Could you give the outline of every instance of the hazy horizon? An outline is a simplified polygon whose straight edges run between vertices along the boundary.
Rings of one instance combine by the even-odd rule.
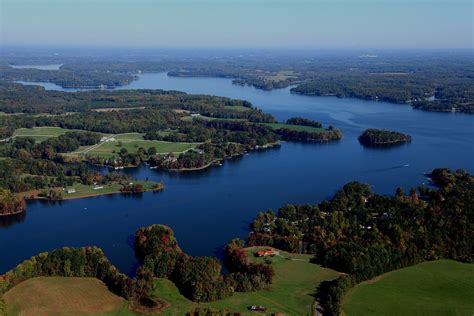
[[[440,1],[418,0],[414,1],[370,0],[355,1],[345,0],[331,1],[327,0],[313,1],[300,0],[286,1],[253,0],[229,1],[205,0],[163,0],[159,1],[143,0],[100,0],[1,0],[1,46],[6,47],[38,46],[43,47],[77,47],[165,49],[207,48],[232,49],[319,49],[328,50],[349,49],[353,50],[374,49],[473,49],[473,2],[468,0]]]

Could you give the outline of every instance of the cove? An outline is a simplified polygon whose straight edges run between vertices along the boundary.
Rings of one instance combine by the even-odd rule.
[[[0,273],[7,271],[23,260],[40,252],[64,246],[78,246],[95,245],[102,248],[110,259],[121,271],[132,274],[137,263],[133,253],[133,234],[139,227],[159,223],[172,227],[183,250],[193,255],[218,255],[226,242],[235,237],[245,237],[250,222],[258,211],[270,208],[274,210],[286,203],[316,203],[331,196],[348,181],[368,182],[377,193],[392,194],[399,185],[408,189],[428,182],[424,174],[437,167],[461,168],[474,173],[474,117],[467,114],[422,112],[405,105],[328,97],[314,97],[291,94],[288,89],[266,91],[233,85],[229,79],[206,78],[175,78],[160,74],[141,74],[139,80],[119,89],[161,89],[218,95],[247,100],[280,120],[295,116],[304,116],[342,129],[344,137],[341,141],[328,144],[296,143],[286,142],[280,148],[258,151],[226,161],[223,165],[196,172],[162,172],[150,169],[144,166],[123,171],[134,177],[165,182],[165,191],[157,193],[145,193],[137,197],[114,195],[53,203],[37,201],[29,202],[26,214],[14,218],[0,219],[0,249],[3,254],[0,264]],[[362,147],[356,138],[368,127],[392,129],[412,135],[411,144],[388,149],[372,149]],[[49,82],[45,88],[69,91],[78,89],[63,89]]]

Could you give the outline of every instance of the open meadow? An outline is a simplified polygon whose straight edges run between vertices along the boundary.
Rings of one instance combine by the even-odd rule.
[[[35,127],[33,128],[20,128],[15,131],[13,137],[29,137],[33,138],[37,142],[41,142],[49,138],[53,137],[57,137],[65,134],[72,131],[80,131],[82,130],[66,129],[58,127]]]
[[[143,139],[143,134],[137,133],[127,133],[125,134],[119,134],[115,135],[109,140],[89,147],[83,148],[79,151],[81,154],[94,157],[100,157],[109,158],[118,156],[119,152],[124,149],[129,153],[136,153],[140,147],[141,147],[147,150],[151,147],[155,147],[157,154],[180,153],[196,147],[198,143],[167,142],[165,141],[147,140]]]
[[[34,315],[38,316],[45,315],[137,315],[128,310],[128,302],[122,298],[114,294],[108,290],[104,283],[94,278],[38,277],[23,282],[13,288],[3,295],[6,305],[7,315],[11,316],[20,315]]]
[[[343,302],[343,310],[346,316],[367,315],[464,315],[469,316],[474,314],[474,264],[467,264],[449,260],[440,260],[438,261],[426,262],[410,267],[390,272],[363,283],[359,284],[349,291]]]

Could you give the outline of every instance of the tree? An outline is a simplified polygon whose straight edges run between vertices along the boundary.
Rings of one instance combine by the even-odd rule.
[[[157,152],[156,147],[149,147],[147,151],[148,155],[156,155]]]

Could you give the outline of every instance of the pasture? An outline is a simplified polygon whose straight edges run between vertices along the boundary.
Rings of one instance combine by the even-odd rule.
[[[410,267],[390,272],[365,282],[359,284],[349,291],[343,301],[343,313],[348,316],[365,315],[474,315],[474,264],[468,264],[450,260],[440,260],[438,261],[426,262]]]

